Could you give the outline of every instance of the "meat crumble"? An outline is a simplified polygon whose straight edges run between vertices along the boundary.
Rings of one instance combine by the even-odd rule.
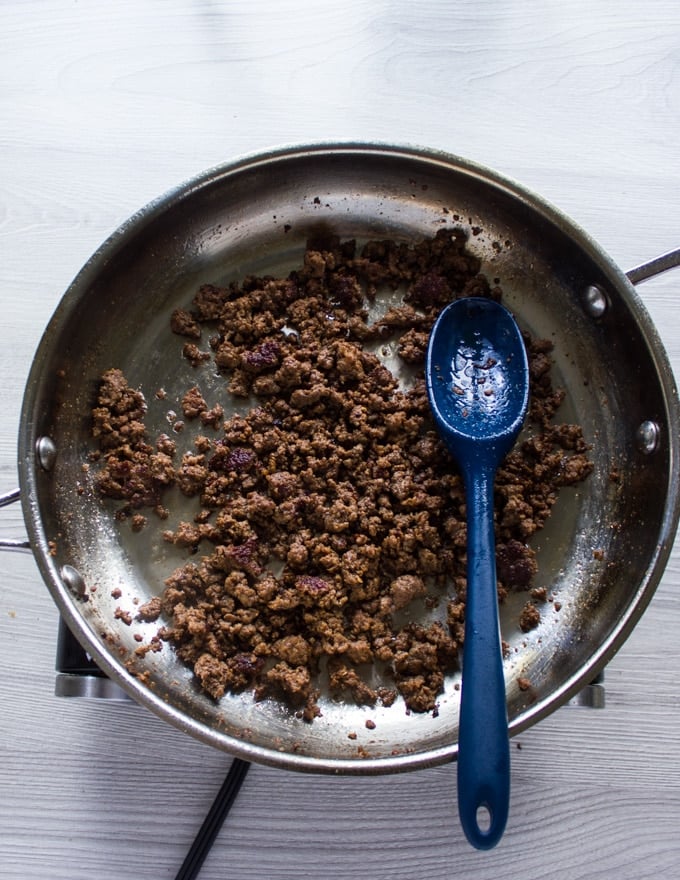
[[[167,434],[150,441],[145,424],[146,406],[142,392],[131,388],[119,369],[104,373],[92,415],[99,465],[95,482],[103,497],[120,501],[121,516],[149,507],[160,511],[164,490],[174,484],[200,508],[195,518],[163,533],[164,539],[192,556],[167,579],[163,594],[140,609],[139,620],[168,620],[158,633],[193,671],[203,690],[216,700],[226,693],[251,689],[257,698],[278,698],[309,722],[319,713],[320,692],[365,705],[391,705],[399,693],[410,711],[435,713],[446,675],[456,668],[464,633],[466,554],[466,514],[463,482],[437,433],[430,414],[423,369],[429,333],[440,309],[452,299],[472,295],[501,299],[501,290],[487,281],[461,230],[442,229],[431,239],[415,244],[372,240],[359,252],[355,243],[333,237],[309,242],[301,266],[285,278],[249,276],[228,286],[202,285],[188,308],[174,311],[170,319],[171,330],[186,340],[183,351],[192,366],[185,395],[177,404],[190,424],[212,434],[197,433],[191,450],[180,456]],[[585,479],[592,468],[580,426],[554,422],[565,394],[551,382],[551,343],[524,335],[530,363],[531,392],[527,431],[499,468],[495,488],[498,590],[501,601],[508,591],[533,591],[518,623],[524,632],[540,624],[536,559],[528,540],[545,525],[562,487]],[[224,403],[209,407],[200,388],[201,338],[209,335],[210,356],[225,379]],[[412,379],[401,384],[376,353],[390,341]],[[403,290],[403,301],[372,319],[370,307],[381,289]],[[253,401],[248,412],[229,414],[229,396]],[[425,613],[438,605],[447,605],[443,622]],[[381,687],[372,685],[374,668],[384,671]]]

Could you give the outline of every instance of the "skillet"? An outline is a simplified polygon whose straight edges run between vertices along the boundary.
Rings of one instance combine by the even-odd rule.
[[[150,434],[167,430],[168,400],[179,400],[187,387],[178,338],[170,332],[168,318],[173,309],[187,306],[201,283],[226,283],[250,274],[282,276],[299,264],[307,238],[322,229],[360,242],[378,237],[416,243],[446,225],[464,229],[487,277],[500,279],[505,303],[527,331],[555,341],[553,379],[568,392],[559,419],[582,425],[595,467],[587,482],[563,492],[549,522],[534,542],[542,581],[557,602],[528,635],[517,628],[517,607],[512,598],[500,609],[503,637],[510,649],[505,668],[510,733],[514,735],[554,711],[591,681],[622,645],[652,597],[669,555],[678,520],[678,442],[680,425],[677,389],[663,346],[631,282],[594,241],[563,214],[515,182],[465,159],[424,149],[377,144],[324,144],[287,148],[241,159],[211,170],[168,193],[135,214],[100,247],[70,285],[46,329],[29,373],[21,415],[18,456],[21,500],[30,544],[45,582],[70,629],[104,671],[139,702],[185,732],[243,759],[314,772],[374,773],[413,769],[454,759],[457,753],[459,679],[449,675],[436,717],[405,712],[403,706],[365,708],[322,699],[322,716],[309,725],[273,701],[255,702],[250,694],[227,695],[216,703],[197,688],[190,672],[168,647],[146,656],[143,680],[125,666],[136,646],[132,629],[114,616],[116,607],[134,608],[162,592],[164,579],[186,559],[149,528],[134,534],[95,493],[82,466],[92,448],[90,415],[100,374],[115,365],[148,394]],[[678,262],[678,253],[631,274],[635,281]],[[167,503],[175,521],[192,517],[179,495]],[[201,376],[209,391],[219,392],[225,381],[208,371]],[[169,399],[154,402],[152,390],[163,387]]]

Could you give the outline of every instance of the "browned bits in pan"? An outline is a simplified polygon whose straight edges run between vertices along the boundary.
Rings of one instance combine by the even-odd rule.
[[[250,276],[224,287],[202,285],[190,306],[172,313],[171,329],[189,339],[183,354],[199,368],[202,357],[198,342],[206,332],[215,366],[226,378],[225,398],[210,408],[201,391],[198,376],[189,366],[186,395],[177,404],[190,425],[213,428],[210,438],[198,433],[192,450],[177,458],[175,444],[164,434],[152,444],[146,434],[144,397],[115,369],[103,375],[92,430],[100,449],[97,485],[104,496],[122,501],[124,511],[159,506],[164,489],[172,484],[201,505],[194,519],[164,533],[165,539],[195,555],[168,578],[163,595],[140,609],[138,619],[150,621],[163,615],[168,623],[159,633],[192,669],[204,690],[217,700],[225,693],[251,689],[258,698],[279,698],[309,722],[318,714],[321,689],[359,704],[389,706],[400,693],[410,711],[435,713],[446,673],[456,668],[465,612],[466,517],[463,485],[431,422],[422,370],[429,332],[440,308],[453,298],[472,294],[500,298],[501,289],[488,283],[461,230],[447,229],[415,246],[390,240],[370,242],[361,250],[332,236],[309,243],[300,267],[286,278]],[[532,384],[529,436],[512,451],[497,474],[496,501],[499,592],[531,589],[538,566],[527,540],[546,523],[561,486],[584,479],[592,469],[580,427],[553,423],[564,396],[550,381],[550,343],[527,338]],[[387,344],[413,376],[403,387],[379,357],[379,348]],[[404,294],[375,319],[369,318],[371,303],[385,287]],[[540,611],[529,601],[518,624],[526,631],[539,623]],[[229,415],[230,396],[255,400],[249,412]],[[442,604],[441,622],[428,614]],[[374,684],[376,667],[383,673],[381,685]]]

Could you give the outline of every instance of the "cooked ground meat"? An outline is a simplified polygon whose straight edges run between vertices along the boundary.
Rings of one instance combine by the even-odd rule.
[[[171,314],[170,323],[172,331],[180,335],[193,339],[200,339],[201,335],[201,328],[199,324],[192,315],[191,313],[183,309],[177,309]]]
[[[391,705],[398,690],[410,711],[435,712],[446,674],[455,669],[464,634],[466,551],[465,495],[462,481],[432,423],[422,369],[429,333],[441,307],[453,298],[474,294],[500,299],[501,291],[487,282],[461,231],[448,229],[414,246],[392,241],[370,241],[357,256],[355,243],[331,237],[310,242],[300,267],[284,279],[249,277],[225,287],[202,285],[189,308],[172,313],[173,332],[197,340],[208,324],[212,356],[232,395],[257,401],[247,413],[226,417],[219,402],[210,410],[195,379],[179,404],[185,417],[222,430],[215,440],[200,434],[177,463],[174,443],[164,434],[152,445],[146,435],[144,398],[114,369],[103,376],[92,429],[100,451],[99,490],[129,507],[158,506],[163,489],[173,484],[201,504],[195,519],[163,533],[166,540],[197,555],[167,578],[164,595],[139,609],[138,619],[155,620],[162,612],[170,624],[159,631],[215,700],[227,692],[252,688],[257,698],[280,698],[309,722],[319,713],[319,690],[366,705]],[[526,337],[531,376],[530,430],[507,457],[497,474],[495,499],[499,599],[510,590],[530,590],[538,567],[528,539],[546,523],[561,487],[584,479],[592,468],[580,427],[552,422],[565,395],[551,383],[551,343]],[[412,385],[405,389],[367,346],[389,342],[415,373]],[[403,301],[371,323],[368,305],[383,286],[404,289]],[[432,606],[444,599],[447,620],[425,626],[408,616],[416,601]],[[363,669],[385,669],[395,687],[369,687]],[[529,601],[517,623],[525,631],[539,624],[540,611]],[[199,365],[201,352],[190,342],[183,353]]]
[[[93,410],[93,436],[98,440],[99,452],[94,455],[102,464],[95,477],[97,489],[105,497],[125,501],[125,510],[147,507],[156,508],[159,504],[163,490],[176,481],[172,461],[173,449],[166,442],[167,438],[158,440],[155,448],[148,441],[145,423],[146,405],[142,392],[130,388],[121,370],[113,369],[106,372],[102,377],[96,406]],[[140,519],[133,518],[137,527],[141,527]]]
[[[158,619],[161,613],[161,602],[160,597],[153,597],[139,608],[136,617],[136,619],[148,622],[152,622]]]
[[[421,577],[414,575],[401,575],[394,580],[390,586],[389,591],[393,601],[395,610],[399,610],[407,606],[413,599],[425,596],[427,592],[425,584]]]
[[[200,350],[197,345],[191,343],[187,343],[183,346],[182,353],[183,355],[193,367],[198,367],[202,363],[210,360],[212,356],[210,352]]]
[[[538,626],[540,622],[540,611],[532,602],[527,602],[520,615],[519,624],[523,632],[528,632]]]
[[[203,412],[207,411],[208,407],[206,402],[198,386],[193,386],[187,391],[182,400],[182,410],[186,418],[191,419],[197,418]]]
[[[92,411],[93,426],[92,433],[101,450],[118,449],[127,445],[133,447],[145,440],[146,432],[144,421],[146,411],[146,402],[141,391],[130,388],[123,373],[116,368],[103,373],[96,407]]]

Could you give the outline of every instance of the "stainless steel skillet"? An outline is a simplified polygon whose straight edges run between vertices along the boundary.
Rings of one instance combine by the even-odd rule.
[[[226,282],[249,273],[280,275],[298,264],[307,238],[322,229],[359,241],[377,237],[416,241],[446,226],[463,227],[489,278],[499,278],[507,304],[526,328],[555,342],[555,377],[569,392],[560,418],[582,424],[596,468],[587,482],[561,496],[547,528],[536,537],[541,582],[555,599],[532,634],[521,633],[512,599],[502,610],[503,634],[511,649],[505,667],[511,733],[517,733],[556,709],[595,676],[625,640],[651,598],[664,569],[678,522],[678,442],[680,422],[676,387],[662,344],[629,279],[584,232],[544,201],[514,183],[469,161],[425,150],[382,145],[342,144],[290,148],[240,160],[211,171],[160,198],[131,218],[89,260],[62,299],[40,343],[26,386],[19,436],[19,472],[22,504],[30,543],[46,583],[69,626],[103,669],[138,701],[186,732],[243,758],[299,770],[372,773],[411,769],[455,758],[457,746],[458,689],[455,675],[448,680],[437,717],[405,713],[403,705],[368,709],[325,700],[322,717],[308,725],[272,701],[254,702],[249,695],[228,696],[216,703],[201,693],[169,647],[146,656],[143,680],[130,674],[125,664],[137,646],[133,629],[115,616],[116,607],[131,610],[162,591],[164,577],[185,560],[150,528],[135,535],[95,495],[83,465],[92,447],[89,416],[99,375],[114,365],[147,394],[151,431],[167,430],[168,410],[187,389],[188,379],[179,353],[182,343],[169,329],[169,312],[189,303],[199,284]],[[206,368],[200,380],[208,395],[223,395],[223,381]],[[167,500],[173,522],[192,517],[180,495]]]

